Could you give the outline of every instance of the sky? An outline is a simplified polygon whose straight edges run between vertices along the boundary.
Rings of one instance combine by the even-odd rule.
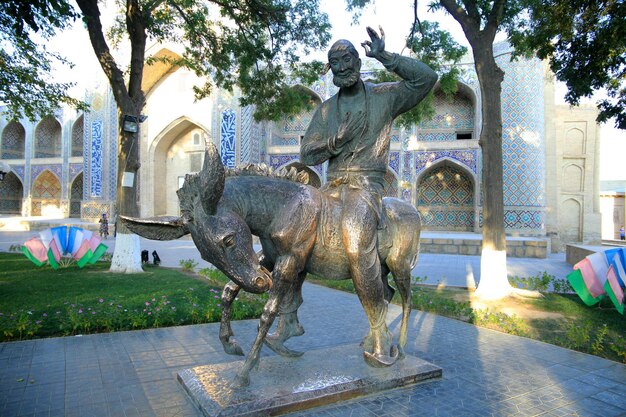
[[[374,0],[374,4],[366,8],[357,24],[352,24],[352,17],[345,9],[345,3],[341,0],[321,0],[321,10],[327,12],[333,27],[331,43],[338,39],[349,39],[359,48],[359,44],[369,38],[365,30],[368,25],[376,29],[381,25],[385,32],[386,49],[392,52],[402,52],[404,45],[404,40],[409,33],[413,19],[412,0]],[[54,76],[60,80],[77,82],[77,86],[72,92],[79,98],[87,88],[93,87],[96,79],[101,79],[102,71],[95,57],[86,31],[80,21],[72,29],[64,32],[47,44],[49,49],[59,52],[77,65],[72,71],[64,68]],[[600,125],[601,149],[600,176],[601,180],[626,180],[626,169],[623,168],[626,157],[626,132],[613,128],[612,123]],[[458,43],[470,47],[458,23],[442,11],[431,13],[427,12],[426,7],[429,2],[421,1],[418,7],[418,17],[422,20],[431,20],[438,21],[442,27],[450,32]],[[566,90],[565,86],[556,84],[555,104],[565,104],[563,97]],[[105,26],[113,20],[113,7],[103,12],[102,18]],[[326,51],[320,51],[314,58],[324,59]],[[496,40],[504,40],[505,36],[501,33]],[[594,100],[587,100],[586,103],[594,103]],[[109,0],[109,4],[115,3]]]

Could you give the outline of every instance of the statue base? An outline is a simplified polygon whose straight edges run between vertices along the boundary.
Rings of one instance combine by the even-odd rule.
[[[232,388],[231,384],[237,372],[243,366],[243,361],[195,367],[183,370],[178,373],[178,379],[194,402],[205,416],[268,416],[310,408],[394,388],[413,384],[442,376],[442,368],[410,355],[388,368],[371,368],[364,362],[362,348],[357,344],[308,351],[300,358],[288,358],[277,356],[261,358],[259,368],[251,372],[249,386],[244,388]]]

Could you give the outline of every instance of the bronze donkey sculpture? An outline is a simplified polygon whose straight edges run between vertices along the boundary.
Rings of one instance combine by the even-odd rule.
[[[146,238],[156,240],[171,240],[190,233],[203,258],[221,270],[232,282],[225,286],[222,298],[224,302],[220,338],[227,353],[243,355],[243,351],[232,338],[233,334],[230,325],[230,305],[240,289],[255,293],[269,291],[269,297],[261,316],[257,336],[245,361],[234,382],[236,386],[248,386],[250,370],[258,363],[261,346],[264,342],[279,354],[290,356],[300,355],[284,347],[283,342],[304,332],[297,319],[297,310],[302,301],[300,291],[307,272],[332,280],[351,279],[338,225],[341,209],[340,202],[329,197],[314,187],[286,179],[260,173],[258,169],[249,168],[227,176],[215,146],[209,145],[202,171],[197,174],[187,175],[183,187],[177,191],[180,202],[181,216],[144,219],[122,218],[130,230]],[[363,343],[365,361],[372,366],[389,366],[404,355],[403,349],[406,344],[411,303],[410,274],[417,260],[419,248],[420,220],[418,212],[411,204],[395,198],[384,198],[383,203],[383,227],[378,232],[378,243],[385,296],[377,300],[367,293],[369,283],[361,283],[356,290],[367,315],[371,315],[368,306],[388,302],[394,291],[387,283],[387,275],[391,272],[402,299],[403,312],[398,345],[393,345],[393,338],[384,321],[378,328],[371,328]],[[253,248],[253,235],[258,236],[264,252],[258,257]],[[273,335],[267,335],[274,319],[280,312],[277,330]]]

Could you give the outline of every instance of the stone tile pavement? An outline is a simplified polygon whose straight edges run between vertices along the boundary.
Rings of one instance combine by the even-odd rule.
[[[412,312],[407,352],[443,367],[443,379],[436,381],[291,414],[295,416],[373,416],[380,417],[413,416],[626,416],[626,366],[613,362],[527,339],[478,328],[465,323],[421,312]],[[176,379],[176,373],[183,368],[240,359],[225,354],[218,339],[218,324],[210,324],[159,329],[36,340],[0,344],[0,416],[109,416],[113,417],[174,416],[199,416]],[[306,283],[304,287],[304,300],[299,315],[307,333],[288,342],[290,348],[303,351],[359,342],[368,329],[366,318],[356,296]],[[423,254],[413,274],[428,278],[427,283],[466,286],[471,279],[479,280],[480,258],[476,256]],[[563,254],[555,254],[546,259],[507,258],[510,275],[529,276],[546,271],[562,279],[571,270]],[[200,258],[192,242],[184,238],[171,242],[142,241],[142,248],[158,251],[164,266],[178,266],[179,259],[196,259],[200,268],[209,265]],[[233,323],[233,330],[244,348],[251,345],[256,329],[256,321],[242,321]],[[2,232],[0,236],[0,250],[6,250],[12,244],[20,244],[36,233],[32,232]],[[400,307],[390,306],[388,320],[397,335],[400,319]],[[263,347],[263,355],[274,354]],[[110,238],[107,242],[112,248],[114,241]]]
[[[443,367],[443,379],[299,412],[292,416],[365,416],[380,417],[413,416],[626,416],[626,366],[621,364],[531,340],[475,327],[465,323],[415,311],[411,317],[408,352]],[[239,359],[223,353],[218,338],[218,324],[209,324],[169,328],[26,341],[0,344],[0,416],[109,416],[113,417],[174,416],[200,416],[175,378],[177,371],[188,367]],[[301,319],[306,334],[287,343],[292,349],[307,350],[358,342],[367,331],[367,321],[356,296],[305,283]],[[256,329],[256,321],[242,321],[233,323],[233,329],[242,346],[250,346]],[[390,305],[388,321],[397,335],[401,309]],[[264,347],[263,355],[273,354]]]

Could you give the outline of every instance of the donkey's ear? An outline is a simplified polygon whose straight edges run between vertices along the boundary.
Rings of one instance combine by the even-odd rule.
[[[217,149],[212,143],[209,143],[206,150],[204,164],[202,170],[198,175],[198,181],[201,203],[206,213],[210,215],[215,214],[218,203],[222,195],[224,189],[225,175],[224,167]]]
[[[129,230],[138,235],[151,240],[175,240],[191,232],[181,217],[162,216],[143,219],[124,216],[119,216],[122,222]]]

